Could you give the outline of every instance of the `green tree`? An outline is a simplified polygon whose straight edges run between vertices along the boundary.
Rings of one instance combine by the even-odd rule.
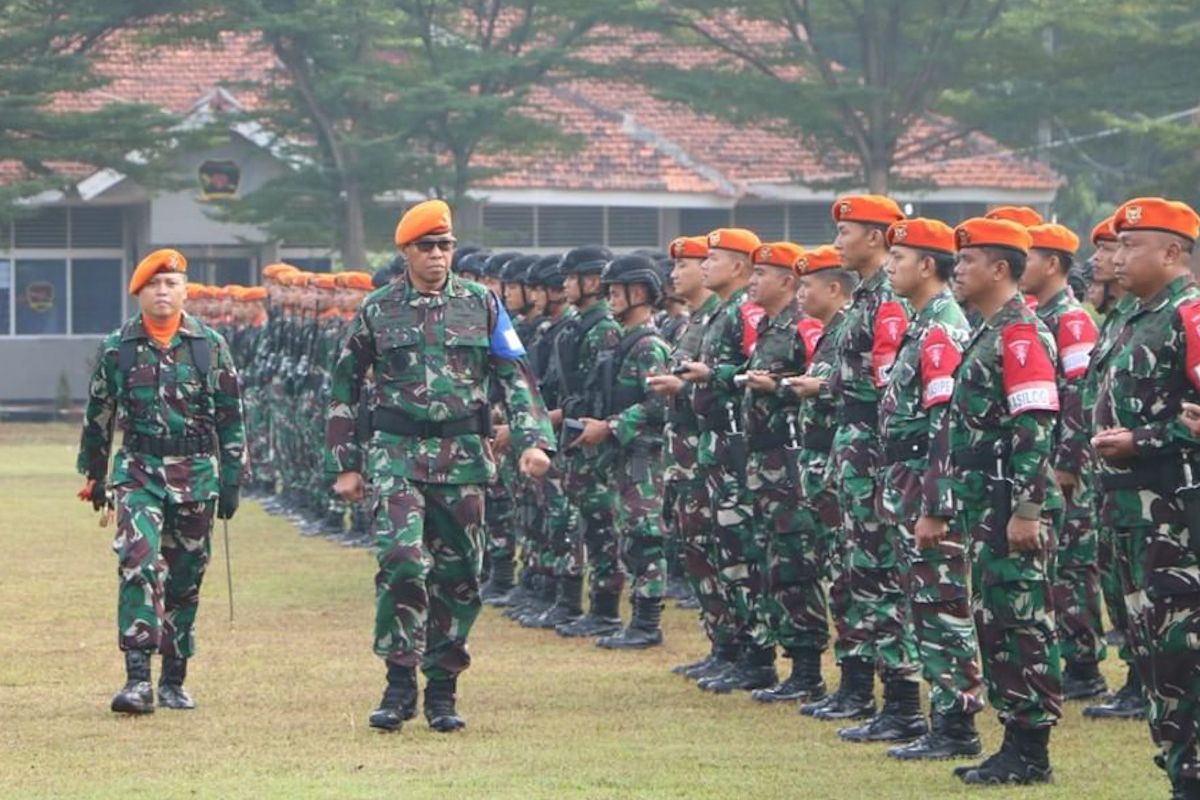
[[[93,100],[108,81],[93,69],[91,55],[116,31],[134,25],[160,9],[159,4],[142,0],[0,0],[0,221],[22,211],[21,200],[45,191],[61,191],[88,171],[110,167],[150,186],[162,177],[160,155],[179,139],[171,130],[174,121],[159,109],[113,99],[99,106]]]

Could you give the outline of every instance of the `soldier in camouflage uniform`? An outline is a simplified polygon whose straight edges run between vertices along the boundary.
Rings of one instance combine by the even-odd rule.
[[[1144,720],[1148,712],[1148,701],[1132,650],[1128,611],[1125,603],[1117,561],[1115,532],[1103,520],[1098,510],[1103,495],[1099,486],[1098,466],[1094,454],[1088,461],[1089,467],[1079,486],[1080,503],[1088,502],[1092,508],[1098,531],[1098,564],[1101,590],[1119,657],[1126,665],[1126,681],[1116,693],[1096,704],[1083,709],[1087,717]],[[1104,372],[1118,335],[1139,303],[1137,298],[1123,289],[1117,281],[1113,264],[1118,242],[1109,217],[1094,226],[1091,237],[1096,250],[1094,256],[1094,279],[1104,285],[1107,299],[1104,305],[1105,314],[1083,383],[1082,405],[1089,415],[1095,407],[1100,377]]]
[[[844,632],[841,687],[812,716],[827,720],[857,719],[874,716],[874,674],[877,669],[885,685],[884,707],[879,719],[839,732],[854,741],[879,727],[913,730],[894,721],[920,677],[906,596],[899,571],[900,536],[895,527],[880,518],[877,507],[883,455],[878,429],[878,402],[892,366],[909,315],[903,303],[894,297],[883,266],[888,254],[886,231],[889,224],[904,218],[895,202],[883,196],[845,196],[833,204],[832,215],[839,231],[834,245],[841,252],[844,267],[859,274],[862,279],[847,314],[837,369],[831,379],[831,392],[839,399],[838,424],[828,476],[838,492],[844,524],[843,562],[849,594]]]
[[[706,484],[697,462],[700,428],[693,407],[694,385],[672,374],[650,378],[649,388],[668,399],[667,423],[664,432],[665,477],[664,518],[668,529],[667,536],[678,540],[684,557],[686,578],[698,602],[702,626],[712,645],[707,657],[677,666],[672,671],[690,678],[711,667],[720,652],[728,662],[736,658],[735,623],[720,587],[715,559],[715,543],[712,533],[713,515]],[[705,286],[703,264],[709,253],[707,237],[679,237],[671,243],[670,250],[675,264],[671,278],[676,291],[687,300],[689,309],[687,327],[671,355],[672,372],[699,357],[703,336],[721,303],[721,297]]]
[[[1102,522],[1113,530],[1124,594],[1129,613],[1133,652],[1150,697],[1150,730],[1173,788],[1172,798],[1200,799],[1200,479],[1200,440],[1180,419],[1182,403],[1200,401],[1200,293],[1188,265],[1200,227],[1200,215],[1183,203],[1156,198],[1139,198],[1127,202],[1114,213],[1113,229],[1120,241],[1113,260],[1119,282],[1140,301],[1124,323],[1101,375],[1093,420],[1096,433],[1093,441],[1099,461]]]
[[[822,580],[824,553],[815,507],[798,501],[802,444],[797,418],[800,400],[783,381],[803,374],[823,328],[818,321],[803,318],[797,301],[798,275],[794,268],[804,253],[801,247],[784,241],[762,245],[755,250],[747,298],[765,311],[757,330],[756,343],[747,366],[741,419],[749,450],[746,485],[753,498],[754,518],[758,538],[765,543],[764,581],[756,601],[756,616],[762,626],[766,647],[779,647],[792,663],[791,675],[778,685],[756,689],[752,696],[759,701],[811,700],[824,694],[819,661],[828,644],[827,602]]]
[[[603,355],[598,369],[601,401],[595,408],[600,417],[582,417],[583,430],[572,446],[596,446],[612,441],[615,453],[611,480],[616,497],[615,522],[621,563],[631,579],[632,616],[628,626],[595,642],[606,649],[639,649],[662,644],[661,618],[666,578],[666,563],[663,532],[660,525],[663,483],[662,454],[665,405],[660,397],[647,389],[647,378],[665,373],[669,360],[669,349],[652,322],[654,307],[661,297],[661,280],[653,262],[644,256],[630,255],[611,260],[600,275],[614,316],[622,326],[622,336],[616,348]]]
[[[238,378],[226,340],[198,320],[184,313],[186,259],[175,249],[151,252],[135,269],[128,290],[138,298],[141,311],[102,341],[90,383],[77,467],[88,480],[79,495],[99,509],[116,505],[117,525],[113,547],[119,562],[118,643],[125,655],[127,683],[113,698],[112,711],[137,714],[153,712],[155,699],[150,686],[150,656],[157,651],[164,656],[158,689],[158,705],[179,710],[195,707],[183,686],[188,660],[195,653],[194,627],[201,585],[210,554],[213,517],[228,519],[236,512],[244,460],[244,430]],[[125,437],[109,476],[109,458],[115,426]]]
[[[1098,334],[1094,321],[1073,294],[1067,282],[1078,247],[1078,236],[1059,224],[1043,224],[1028,228],[1033,241],[1020,289],[1037,300],[1036,314],[1056,339],[1059,355],[1057,375],[1060,407],[1053,462],[1057,480],[1064,499],[1063,525],[1057,536],[1056,575],[1053,589],[1056,621],[1061,651],[1064,659],[1063,690],[1065,700],[1091,698],[1108,690],[1098,668],[1106,653],[1101,616],[1101,594],[1099,582],[1098,541],[1091,498],[1079,492],[1081,477],[1090,471],[1090,425],[1083,406],[1084,379]]]
[[[829,381],[835,371],[848,308],[858,281],[856,275],[842,268],[840,253],[829,244],[805,252],[795,263],[800,277],[799,299],[807,318],[821,326],[819,337],[812,346],[804,375],[784,380],[792,392],[802,399],[797,421],[802,446],[798,456],[800,477],[797,500],[811,510],[817,554],[822,559],[821,576],[828,584],[828,604],[837,634],[834,659],[840,663],[848,654],[836,645],[846,641],[846,614],[849,592],[841,551],[842,517],[836,491],[826,480],[836,425],[836,399],[829,389]],[[827,696],[823,683],[808,687],[808,701],[800,706],[800,713],[810,715],[823,706]],[[779,692],[762,689],[757,699],[774,700]]]
[[[609,476],[613,446],[607,442],[592,447],[571,449],[565,456],[565,488],[570,502],[579,511],[582,536],[577,537],[568,557],[588,564],[589,612],[575,621],[559,625],[555,632],[567,637],[605,636],[620,631],[619,600],[623,584],[614,519],[615,496]],[[563,439],[573,439],[576,435],[568,433],[582,416],[594,416],[595,405],[601,397],[597,380],[600,357],[617,346],[621,333],[603,293],[599,275],[614,255],[605,247],[583,246],[567,251],[560,264],[568,300],[575,306],[579,315],[555,339],[553,356],[561,394],[560,408],[551,415],[556,425],[564,428]]]
[[[699,359],[681,364],[681,377],[695,385],[692,395],[694,413],[700,424],[698,462],[707,486],[714,519],[714,558],[723,600],[736,625],[728,639],[733,643],[696,677],[699,688],[717,692],[765,688],[777,682],[774,648],[767,644],[764,626],[756,619],[755,602],[762,585],[766,550],[754,527],[752,498],[745,488],[746,444],[741,425],[742,392],[734,377],[743,372],[753,347],[762,309],[746,300],[746,287],[750,278],[752,253],[761,243],[755,234],[745,229],[721,228],[708,233],[709,255],[704,264],[706,286],[722,298],[722,303],[705,332]]]
[[[965,301],[980,311],[983,321],[965,347],[947,412],[942,418],[945,446],[935,448],[937,491],[928,499],[916,533],[919,539],[944,540],[951,517],[966,530],[972,557],[971,597],[988,696],[1006,730],[1001,749],[978,765],[954,770],[968,784],[1048,782],[1052,774],[1048,752],[1050,729],[1062,715],[1061,671],[1050,590],[1053,580],[1054,532],[1063,507],[1051,467],[1058,407],[1055,340],[1026,304],[1017,287],[1031,239],[1024,227],[1006,220],[970,219],[955,229],[959,260],[954,273]]]
[[[479,581],[482,560],[484,488],[496,471],[488,435],[490,428],[489,385],[500,383],[521,471],[537,477],[548,469],[553,433],[506,312],[483,286],[450,274],[449,263],[454,244],[449,206],[435,199],[410,208],[397,226],[395,240],[408,262],[406,274],[369,296],[354,319],[334,371],[327,425],[327,464],[336,477],[333,490],[346,501],[357,501],[365,494],[364,471],[370,476],[378,563],[374,651],[388,664],[388,684],[380,704],[370,716],[371,727],[394,731],[415,713],[418,664],[425,674],[424,713],[434,731],[456,731],[466,724],[455,708],[457,676],[470,665],[466,639],[480,608]],[[370,417],[375,433],[365,454],[356,437],[360,393],[367,370],[374,370],[376,403]]]
[[[947,286],[955,266],[955,232],[942,221],[918,218],[894,223],[888,230],[890,257],[886,268],[895,292],[909,303],[914,311],[880,402],[880,429],[886,466],[880,496],[880,513],[901,534],[900,569],[908,598],[923,677],[930,685],[930,724],[928,733],[908,745],[892,748],[888,755],[905,760],[974,756],[982,752],[973,717],[984,708],[975,632],[968,599],[968,565],[964,530],[953,524],[939,541],[928,541],[920,524],[924,506],[933,501],[945,476],[937,471],[945,462],[929,455],[945,444],[934,441],[954,389],[954,373],[970,334],[966,318]],[[916,685],[905,684],[901,711],[893,718],[898,730],[864,731],[866,740],[906,738],[922,728]]]

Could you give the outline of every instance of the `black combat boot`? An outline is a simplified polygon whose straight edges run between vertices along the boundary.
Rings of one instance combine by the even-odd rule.
[[[1064,700],[1090,699],[1107,693],[1107,685],[1095,662],[1073,662],[1067,662],[1062,682]]]
[[[823,720],[848,720],[868,718],[875,714],[876,708],[874,696],[874,665],[866,659],[848,657],[843,660],[841,682],[838,691],[819,704],[806,704],[800,708],[801,713]]]
[[[513,615],[513,619],[524,627],[530,627],[543,614],[551,608],[557,598],[559,580],[556,576],[544,575],[537,593],[521,612]]]
[[[613,634],[623,629],[619,613],[619,593],[597,592],[592,595],[588,613],[572,622],[559,626],[555,629],[558,634],[567,638],[605,636]]]
[[[1172,795],[1172,800],[1200,800],[1200,779],[1181,778],[1174,783]]]
[[[447,678],[432,679],[427,682],[424,693],[424,713],[431,729],[438,732],[447,733],[466,728],[466,721],[456,712],[456,688],[457,676],[451,676]]]
[[[764,689],[778,683],[778,675],[774,667],[775,655],[774,646],[765,647],[747,643],[742,649],[741,657],[734,667],[712,677],[699,680],[697,685],[703,690],[718,693],[726,693],[736,690],[747,690]]]
[[[598,639],[595,645],[607,649],[643,649],[660,645],[664,642],[661,626],[661,619],[663,608],[663,599],[634,597],[632,601],[633,610],[631,621],[627,627],[612,634]]]
[[[716,645],[713,658],[709,659],[707,664],[703,664],[684,670],[683,676],[697,682],[718,676],[735,667],[741,658],[741,646],[735,642]]]
[[[809,702],[818,700],[825,696],[826,688],[821,676],[820,665],[821,652],[814,648],[789,650],[788,656],[792,661],[792,671],[788,679],[771,687],[752,691],[752,698],[757,701],[767,703],[794,701]]]
[[[110,708],[114,712],[132,714],[146,714],[153,713],[155,707],[151,679],[150,652],[140,650],[128,650],[124,653],[127,677],[125,686],[113,696]]]
[[[417,681],[415,668],[388,663],[387,668],[387,685],[378,707],[371,712],[369,719],[369,725],[374,728],[386,731],[399,731],[403,723],[415,716],[417,699]]]
[[[158,705],[165,708],[180,710],[189,710],[195,708],[195,703],[183,686],[187,673],[187,659],[174,657],[163,656],[157,695]]]
[[[523,569],[519,577],[515,578],[513,588],[505,594],[484,601],[486,605],[499,608],[509,609],[524,602],[532,589],[533,576],[528,569]],[[515,562],[514,564],[514,575],[515,573]]]
[[[500,600],[510,593],[514,588],[515,563],[511,557],[501,557],[493,560],[491,573],[487,581],[481,588],[480,593],[482,602],[489,605],[497,605],[496,601]]]
[[[945,760],[960,757],[975,757],[982,752],[981,742],[974,724],[974,715],[966,714],[956,711],[949,714],[933,711],[930,718],[930,729],[928,733],[909,744],[891,748],[888,752],[888,756],[902,760]]]
[[[345,516],[343,512],[335,509],[329,509],[325,515],[322,524],[322,534],[329,537],[342,537],[346,532]]]
[[[549,600],[542,602],[546,595],[549,577],[542,574],[532,574],[528,581],[528,590],[520,594],[518,602],[511,603],[503,613],[504,616],[517,621],[523,616],[542,603],[540,610],[546,610],[553,598],[553,586],[549,587],[551,594]]]
[[[706,656],[698,660],[677,665],[671,668],[671,673],[679,675],[686,675],[689,671],[699,669],[708,666],[717,656],[717,645],[713,641],[710,646],[710,651]]]
[[[881,711],[861,725],[839,730],[839,737],[846,741],[855,742],[909,742],[928,734],[928,728],[920,708],[919,683],[914,680],[891,679],[884,683],[884,703]]]
[[[1126,682],[1109,700],[1083,708],[1083,716],[1098,719],[1132,719],[1145,720],[1149,707],[1138,671],[1134,666],[1128,668]]]
[[[1048,747],[1050,728],[1028,729],[1006,726],[1004,743],[999,751],[977,766],[958,768],[953,772],[965,783],[975,785],[1010,784],[1024,785],[1049,782],[1053,775],[1048,756]]]
[[[553,629],[560,625],[568,624],[583,616],[582,604],[583,576],[565,576],[558,579],[558,593],[554,605],[535,620],[529,627],[544,629]]]

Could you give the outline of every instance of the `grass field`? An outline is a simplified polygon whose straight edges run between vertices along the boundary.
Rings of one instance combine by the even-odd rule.
[[[231,527],[237,620],[229,627],[222,544],[218,535],[199,617],[199,649],[188,684],[200,707],[194,712],[160,711],[146,718],[120,718],[107,711],[111,695],[124,680],[115,642],[115,560],[108,547],[111,534],[74,495],[81,481],[73,472],[77,432],[64,426],[0,425],[0,533],[3,543],[0,603],[0,797],[7,798],[513,798],[917,798],[979,796],[990,798],[1166,798],[1166,780],[1153,766],[1145,724],[1090,722],[1073,703],[1051,743],[1057,781],[1050,788],[969,790],[949,775],[949,764],[900,765],[884,757],[882,747],[843,744],[832,726],[797,716],[794,706],[763,708],[744,695],[711,696],[667,671],[706,649],[691,612],[669,610],[665,647],[625,655],[518,627],[486,609],[473,633],[474,666],[460,682],[460,709],[470,722],[466,732],[450,736],[431,733],[420,717],[395,736],[376,734],[364,724],[382,689],[383,666],[370,652],[373,559],[365,552],[300,537],[287,525],[246,502]],[[981,728],[989,751],[1001,738],[993,715],[985,713]],[[1118,670],[1110,659],[1107,675],[1114,683]]]

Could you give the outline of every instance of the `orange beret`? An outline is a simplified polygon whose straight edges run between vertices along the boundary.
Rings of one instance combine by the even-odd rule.
[[[846,221],[871,224],[889,225],[906,217],[895,201],[888,197],[880,195],[851,195],[837,199],[832,206],[832,216],[835,222]]]
[[[307,287],[311,285],[315,274],[305,271],[298,271],[290,276],[290,285],[294,287]]]
[[[313,276],[312,284],[323,290],[332,290],[336,288],[336,276],[331,273],[318,273]]]
[[[1031,237],[1027,229],[1019,223],[1003,219],[973,218],[965,221],[956,227],[954,232],[957,250],[978,247],[1001,247],[1013,249],[1026,254],[1031,246]]]
[[[1006,220],[1015,222],[1025,227],[1030,227],[1042,224],[1044,220],[1041,214],[1031,207],[1025,206],[999,206],[987,212],[983,218],[995,220]]]
[[[1093,245],[1098,246],[1101,241],[1116,241],[1117,237],[1112,227],[1113,217],[1108,217],[1097,224],[1092,230],[1090,239]]]
[[[188,283],[186,286],[186,295],[187,299],[196,299],[202,296],[202,291],[204,287],[198,283]]]
[[[247,302],[264,301],[267,297],[267,293],[265,287],[258,286],[254,287],[249,287],[245,289],[242,295],[242,300]]]
[[[893,223],[888,229],[886,239],[889,247],[895,245],[950,254],[955,253],[955,239],[954,230],[948,225],[940,220],[925,218],[916,218]]]
[[[299,271],[298,268],[292,265],[280,262],[276,262],[266,266],[260,271],[263,278],[275,280],[278,275],[289,272]]]
[[[752,255],[752,264],[759,264],[793,270],[797,261],[804,253],[804,248],[799,245],[788,242],[774,242],[758,246]]]
[[[719,228],[710,232],[706,238],[708,249],[721,249],[741,253],[749,256],[762,243],[757,235],[747,229],[737,228]]]
[[[349,272],[340,273],[340,284],[346,288],[363,291],[372,291],[374,287],[371,274],[363,271],[351,271]]]
[[[1031,248],[1061,251],[1073,255],[1077,252],[1079,245],[1079,237],[1073,232],[1064,226],[1054,223],[1041,224],[1027,228],[1031,238]]]
[[[795,271],[802,276],[825,270],[843,267],[842,266],[840,253],[831,245],[824,245],[804,251],[798,258],[794,266]]]
[[[238,285],[230,285],[226,287],[227,295],[236,302],[240,302],[244,300],[244,296],[246,289],[245,287]]]
[[[1200,218],[1195,210],[1183,202],[1153,197],[1131,199],[1117,209],[1113,216],[1112,228],[1118,234],[1124,231],[1137,230],[1161,231],[1178,235],[1193,241],[1200,235]]]
[[[452,232],[452,219],[450,207],[443,200],[428,200],[411,207],[401,218],[395,230],[394,240],[397,247],[406,245],[424,236],[432,234],[446,234]]]
[[[128,290],[131,295],[137,295],[154,276],[161,272],[167,272],[186,273],[187,261],[185,257],[176,250],[168,248],[154,251],[142,259],[132,273]]]
[[[707,238],[702,236],[686,237],[681,236],[673,240],[669,247],[669,254],[673,259],[706,258],[709,254],[709,247]]]
[[[210,288],[210,297],[213,299],[223,299],[229,297],[228,287],[222,286],[214,286]]]

